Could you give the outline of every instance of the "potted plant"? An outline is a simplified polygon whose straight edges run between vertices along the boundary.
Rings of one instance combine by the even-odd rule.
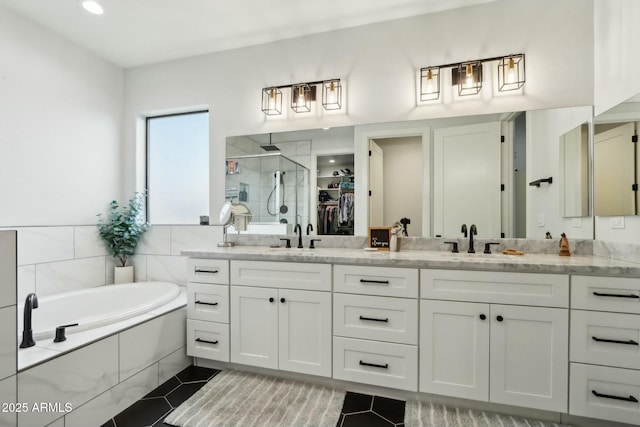
[[[104,242],[108,253],[113,257],[118,259],[119,263],[115,268],[114,279],[114,283],[124,283],[133,282],[134,278],[133,270],[133,266],[127,266],[128,257],[134,255],[136,246],[143,235],[149,228],[149,224],[144,221],[141,216],[143,208],[143,204],[146,193],[138,193],[136,192],[130,200],[128,206],[121,208],[115,199],[110,204],[107,222],[103,219],[102,214],[98,214],[99,220],[97,225],[99,234],[101,238]]]

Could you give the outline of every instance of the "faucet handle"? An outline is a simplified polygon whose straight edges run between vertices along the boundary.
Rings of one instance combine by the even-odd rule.
[[[289,238],[282,238],[279,240],[284,241],[286,241],[286,248],[291,248],[291,243]]]
[[[493,245],[498,245],[501,243],[495,242],[488,242],[490,243],[485,243],[485,245],[483,253],[486,254],[491,254],[491,251],[490,246]]]
[[[458,242],[455,242],[450,241],[446,242],[443,243],[447,244],[451,244],[452,245],[451,252],[453,253],[457,253],[459,252],[458,247]]]
[[[321,239],[310,239],[310,244],[309,249],[315,249],[314,242],[323,240]]]
[[[56,326],[56,331],[55,335],[54,342],[62,342],[66,340],[65,332],[65,328],[69,327],[78,326],[78,322],[73,324],[62,325],[57,327]]]

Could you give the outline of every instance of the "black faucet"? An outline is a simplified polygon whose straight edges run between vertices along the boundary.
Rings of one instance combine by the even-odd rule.
[[[472,224],[469,229],[469,246],[468,253],[475,253],[473,236],[478,234],[477,233],[477,229],[475,224]]]
[[[310,222],[307,226],[306,231],[306,235],[310,235],[310,231],[313,231],[313,227],[311,223]]]
[[[302,239],[302,229],[300,224],[296,224],[295,228],[294,229],[294,233],[298,232],[298,239],[299,237],[298,244],[297,248],[303,248]]]
[[[26,348],[34,346],[35,342],[33,338],[32,327],[32,310],[38,308],[38,301],[37,297],[35,293],[29,293],[26,298],[24,306],[23,331],[23,337],[22,342],[19,347],[22,348]]]
[[[466,239],[467,236],[467,228],[466,224],[463,223],[461,227],[461,232]]]

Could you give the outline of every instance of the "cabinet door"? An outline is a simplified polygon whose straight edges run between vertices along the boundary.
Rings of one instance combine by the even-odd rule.
[[[278,368],[278,314],[277,289],[231,286],[231,362],[276,369]]]
[[[331,377],[331,294],[327,292],[305,291],[279,289],[279,369],[315,375]]]
[[[488,304],[422,300],[421,305],[420,340],[420,391],[430,393],[487,401],[489,397],[489,349],[490,309]]]
[[[568,310],[562,309],[535,307],[491,305],[490,401],[494,402],[560,412],[567,412],[568,379]]]

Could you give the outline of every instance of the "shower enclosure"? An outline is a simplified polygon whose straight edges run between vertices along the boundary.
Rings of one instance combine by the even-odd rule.
[[[248,206],[252,214],[251,224],[267,224],[271,223],[288,224],[301,224],[303,227],[310,222],[309,211],[309,169],[277,152],[271,153],[243,155],[226,158],[226,200],[235,203],[243,203]]]

